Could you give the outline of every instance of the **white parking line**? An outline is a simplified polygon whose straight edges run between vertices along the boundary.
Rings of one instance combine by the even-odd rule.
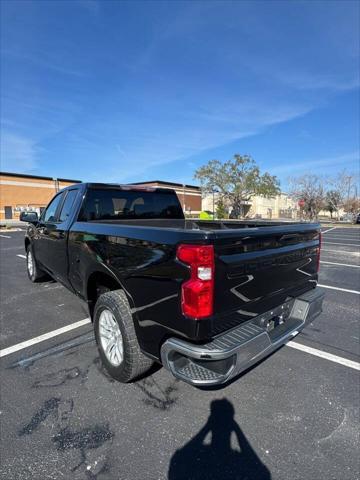
[[[0,351],[0,357],[4,357],[11,354],[42,342],[46,340],[91,323],[90,317],[84,319],[53,331],[4,349]],[[318,357],[358,370],[360,370],[360,364],[356,362],[319,350],[298,343],[293,341],[289,341],[287,346],[300,350]]]
[[[0,357],[3,357],[13,353],[49,339],[62,334],[80,327],[87,324],[91,323],[91,318],[86,318],[72,324],[66,326],[31,339],[17,344],[7,348],[0,350]]]
[[[327,235],[324,237],[325,239],[332,238],[339,238],[347,240],[353,240],[351,239],[358,240],[360,239],[360,235],[356,234],[356,235],[336,234],[330,233],[332,234]]]
[[[360,363],[326,352],[310,347],[304,345],[293,341],[291,341],[287,343],[287,347],[288,346],[307,353],[345,366],[356,370],[360,370]]]
[[[0,234],[0,237],[5,238],[11,238],[11,236],[4,235]]]
[[[330,238],[333,239],[337,239],[349,241],[350,240],[360,240],[360,236],[358,235],[344,235],[336,234],[327,235],[327,236],[323,238],[326,239],[326,240]]]
[[[349,267],[360,268],[360,265],[345,264],[341,263],[326,261],[320,261],[320,263],[325,264],[327,264],[341,266]]]
[[[353,290],[341,288],[339,287],[330,286],[326,285],[318,284],[319,287],[335,290],[344,292],[349,293],[357,294],[360,295],[360,291]]]
[[[26,259],[26,256],[22,254],[17,254],[17,256],[21,258]]]
[[[331,231],[327,236],[338,236],[342,235],[349,236],[358,236],[360,232],[360,227],[358,230],[349,232],[336,231],[336,232]],[[322,233],[324,233],[323,231]]]
[[[353,238],[335,237],[325,237],[323,238],[324,242],[339,242],[347,244],[347,243],[344,242],[355,242],[359,243],[360,242],[360,238]]]
[[[323,248],[322,247],[321,252],[330,252],[340,254],[346,254],[356,256],[360,256],[360,252],[348,251],[339,250],[335,250]]]
[[[324,231],[322,231],[322,234],[324,234],[335,229],[337,227],[334,227],[330,228]]]
[[[321,243],[326,244],[332,244],[346,246],[355,246],[360,247],[360,244],[347,243],[343,243],[331,242],[324,241]]]
[[[329,232],[329,235],[325,235],[327,236],[323,238],[344,238],[348,240],[352,240],[353,239],[357,240],[360,239],[360,235],[356,234],[357,235],[348,235],[344,233],[334,233],[330,234]]]

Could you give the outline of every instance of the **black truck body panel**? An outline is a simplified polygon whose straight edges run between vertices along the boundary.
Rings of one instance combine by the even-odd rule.
[[[211,341],[214,337],[282,304],[288,300],[316,287],[317,281],[317,260],[319,248],[320,224],[281,222],[224,221],[205,221],[178,219],[145,219],[77,221],[78,215],[82,207],[87,189],[95,188],[120,188],[99,184],[81,184],[67,189],[78,189],[77,195],[70,214],[65,221],[44,222],[40,219],[36,224],[29,226],[26,241],[33,244],[35,254],[44,269],[77,295],[90,303],[88,286],[92,276],[101,274],[112,278],[126,294],[132,309],[138,341],[144,353],[161,362],[160,348],[170,336],[199,344]],[[197,320],[183,316],[181,306],[181,286],[189,277],[189,268],[176,259],[176,249],[181,244],[208,244],[214,246],[215,266],[214,313],[211,317]],[[153,189],[161,195],[164,189]]]

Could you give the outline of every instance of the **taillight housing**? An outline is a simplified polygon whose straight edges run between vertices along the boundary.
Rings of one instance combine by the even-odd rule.
[[[317,251],[317,273],[319,272],[320,266],[320,256],[321,252],[322,238],[322,234],[320,230],[319,235],[319,245]]]
[[[177,250],[177,259],[190,267],[190,279],[182,284],[182,292],[181,299],[182,311],[184,315],[195,319],[199,319],[213,315],[214,287],[214,249],[212,245],[193,245],[181,244]]]

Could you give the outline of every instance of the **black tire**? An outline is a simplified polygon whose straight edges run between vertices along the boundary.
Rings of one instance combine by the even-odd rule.
[[[34,283],[38,282],[45,278],[46,276],[45,272],[39,268],[36,259],[31,245],[28,245],[26,251],[26,263],[27,273],[30,280]],[[32,269],[31,271],[29,257],[30,255],[32,259]]]
[[[131,312],[130,307],[125,294],[122,290],[116,290],[101,294],[96,303],[94,311],[94,327],[96,340],[101,360],[108,373],[115,379],[123,383],[130,382],[145,373],[153,365],[153,361],[144,355],[140,349],[135,331],[133,318]],[[123,357],[121,362],[118,366],[114,366],[108,359],[100,338],[99,323],[100,315],[105,310],[109,310],[113,315],[120,329],[123,347]]]

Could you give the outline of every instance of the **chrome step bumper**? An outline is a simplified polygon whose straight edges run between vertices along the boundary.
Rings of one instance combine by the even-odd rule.
[[[265,357],[277,349],[298,334],[305,326],[313,321],[322,311],[324,291],[318,287],[300,296],[294,298],[274,309],[256,317],[241,325],[218,336],[210,342],[202,345],[193,344],[176,338],[171,338],[165,341],[161,348],[161,357],[163,365],[176,377],[193,385],[204,386],[218,385],[225,383]]]

